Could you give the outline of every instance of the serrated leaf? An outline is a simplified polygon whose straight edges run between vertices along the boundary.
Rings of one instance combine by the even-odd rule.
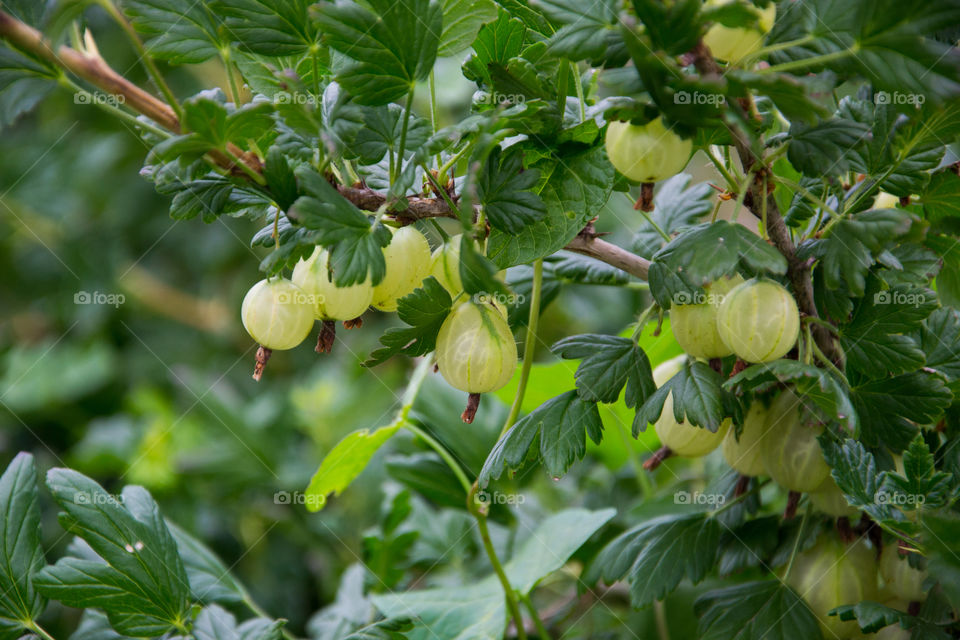
[[[219,22],[206,3],[189,0],[123,0],[122,6],[138,31],[146,36],[146,51],[150,56],[177,64],[199,63],[218,55],[219,51],[226,49],[229,43],[222,39],[219,29]]]
[[[493,21],[497,18],[497,4],[491,0],[443,0],[443,30],[441,34],[438,53],[439,57],[449,57],[460,53],[469,48],[474,41],[481,26],[485,23]]]
[[[170,206],[170,216],[175,219],[182,220],[198,217],[206,223],[214,222],[222,215],[260,220],[273,208],[272,200],[263,194],[245,186],[239,185],[227,178],[215,173],[211,173],[202,178],[188,181],[172,181],[168,183],[156,185],[157,192],[164,195],[173,195]]]
[[[790,138],[787,156],[791,164],[801,173],[811,176],[833,175],[845,172],[849,165],[849,153],[868,138],[870,131],[866,125],[854,121],[838,119],[831,119],[814,126],[808,126],[799,121],[793,122],[790,129]]]
[[[610,194],[613,181],[613,170],[601,146],[584,151],[573,152],[551,157],[557,164],[539,195],[547,206],[547,215],[534,224],[528,225],[516,236],[493,229],[488,240],[487,256],[502,268],[530,262],[538,258],[553,254],[565,246],[605,204]]]
[[[314,512],[321,510],[325,505],[329,495],[338,495],[361,473],[381,446],[395,434],[402,425],[399,421],[372,431],[365,429],[355,431],[343,438],[324,458],[305,491],[307,510]]]
[[[501,9],[498,13],[496,20],[483,25],[479,30],[476,38],[473,42],[472,47],[475,53],[464,64],[464,74],[469,79],[481,82],[487,85],[491,84],[489,69],[492,64],[505,64],[509,60],[519,55],[524,44],[526,29],[522,21],[511,17],[507,12]]]
[[[248,620],[238,626],[234,615],[217,605],[209,605],[201,610],[197,615],[192,628],[192,636],[197,640],[280,640],[284,621],[271,621],[264,618],[256,618]]]
[[[464,292],[472,296],[478,294],[488,297],[496,295],[508,295],[509,293],[503,284],[496,278],[497,266],[485,256],[479,252],[469,234],[462,234],[460,239],[459,262],[458,268]]]
[[[871,601],[863,601],[854,605],[845,605],[831,611],[831,615],[836,615],[842,620],[856,620],[862,631],[866,633],[876,632],[882,628],[891,625],[900,626],[900,621],[909,621],[914,618],[902,611]]]
[[[40,512],[36,478],[37,470],[32,454],[22,452],[17,455],[0,477],[0,511],[3,515],[0,525],[0,637],[4,640],[15,640],[28,633],[27,623],[35,622],[45,609],[47,600],[34,588],[33,577],[45,564],[43,552],[40,542]]]
[[[379,107],[366,107],[362,109],[362,126],[356,133],[351,146],[351,153],[355,153],[363,164],[376,164],[388,153],[395,153],[402,133],[404,109],[395,103]],[[405,150],[409,152],[415,150],[427,141],[431,133],[431,124],[423,118],[411,113],[408,124]]]
[[[412,622],[406,618],[390,618],[366,626],[357,630],[344,638],[344,640],[403,640],[407,638],[406,632],[412,630],[414,626]]]
[[[634,607],[642,607],[662,598],[674,590],[683,578],[687,578],[695,584],[703,579],[715,564],[720,538],[720,523],[704,512],[690,515],[672,515],[653,518],[625,532],[606,545],[594,560],[583,580],[590,585],[601,578],[609,585],[625,577],[630,582],[631,602]]]
[[[652,293],[662,308],[669,308],[674,291],[671,279],[676,278],[695,286],[701,286],[723,276],[742,271],[747,273],[766,272],[781,275],[786,272],[786,260],[780,253],[763,239],[743,226],[723,220],[691,227],[675,238],[654,255],[649,274]]]
[[[925,356],[925,367],[935,370],[946,376],[951,382],[960,378],[960,310],[945,307],[936,310],[925,320],[918,336],[918,343]]]
[[[827,286],[832,289],[845,289],[854,297],[864,296],[867,272],[876,260],[876,256],[897,237],[905,233],[910,228],[911,220],[907,213],[896,210],[871,210],[838,221],[817,244],[816,252],[820,257],[820,266]]]
[[[930,577],[939,582],[950,605],[955,608],[960,606],[960,518],[949,512],[925,514],[921,521],[923,543],[928,557],[927,567]]]
[[[534,190],[540,179],[540,172],[535,169],[523,170],[523,152],[515,147],[503,152],[498,146],[488,157],[485,167],[477,183],[478,199],[483,206],[491,227],[512,235],[518,235],[524,228],[541,220],[547,214],[546,205]]]
[[[707,592],[698,598],[694,605],[694,611],[700,619],[698,632],[700,640],[750,640],[757,637],[766,640],[792,640],[796,638],[816,638],[821,636],[819,623],[806,604],[796,593],[782,582],[774,580],[744,583]]]
[[[575,391],[568,391],[548,401],[521,419],[499,440],[490,453],[478,477],[478,484],[485,488],[491,479],[499,479],[506,469],[512,470],[521,467],[533,447],[549,476],[556,478],[563,476],[572,464],[585,455],[587,435],[597,444],[601,441],[603,428],[596,403],[583,401]]]
[[[123,634],[135,637],[154,637],[183,626],[188,618],[189,600],[189,583],[174,540],[159,514],[156,504],[143,488],[130,486],[124,490],[122,503],[92,480],[70,469],[52,469],[47,475],[47,484],[63,511],[59,519],[63,527],[86,541],[102,560],[96,561],[67,557],[37,573],[35,580],[38,589],[47,596],[77,608],[98,607],[105,611],[114,629]]]
[[[633,423],[633,437],[645,430],[647,424],[655,422],[661,414],[668,395],[672,397],[673,411],[676,422],[684,422],[716,432],[725,416],[724,405],[724,394],[721,376],[705,362],[688,360],[678,373],[671,378],[652,394],[637,411]]]
[[[372,367],[385,361],[394,355],[401,353],[411,356],[425,355],[434,349],[437,335],[452,306],[451,296],[433,276],[425,280],[420,287],[398,301],[398,315],[401,320],[410,326],[406,328],[395,328],[387,330],[379,340],[383,346],[372,353],[367,361],[363,363],[365,367]]]
[[[876,501],[882,480],[882,476],[876,464],[874,456],[858,441],[850,439],[837,443],[820,439],[825,459],[832,470],[831,475],[844,495],[849,504],[866,512],[875,520],[882,521],[892,520],[895,515],[889,503]]]
[[[211,7],[226,18],[225,23],[230,36],[237,39],[242,48],[261,55],[278,56],[306,54],[319,43],[319,33],[308,13],[309,0],[213,0]]]
[[[242,602],[246,596],[245,591],[232,575],[227,567],[213,552],[197,539],[171,522],[167,521],[167,526],[176,542],[178,551],[183,563],[189,581],[192,598],[199,602],[210,603],[233,604]]]
[[[312,232],[316,242],[330,251],[330,265],[335,283],[340,286],[347,286],[369,280],[373,284],[379,283],[384,276],[386,269],[382,248],[388,245],[391,237],[389,232],[383,225],[371,223],[365,214],[338,193],[334,187],[311,167],[302,165],[295,172],[302,191],[308,194],[299,198],[287,212],[288,218]]]
[[[654,198],[654,208],[649,217],[670,237],[683,228],[693,225],[712,210],[713,206],[712,200],[713,190],[708,183],[698,183],[691,186],[692,176],[684,172],[668,179],[660,184]],[[649,259],[667,242],[650,223],[642,223],[639,230],[634,237],[634,249],[637,254]]]
[[[36,61],[8,48],[0,48],[0,128],[10,125],[22,114],[30,110],[56,87],[52,71]]]
[[[623,388],[627,387],[625,399],[628,406],[636,408],[657,389],[652,376],[650,363],[645,353],[629,338],[596,334],[585,334],[566,338],[553,345],[550,350],[566,359],[580,359],[576,374],[577,391],[581,398],[587,401],[609,403],[616,402]]]
[[[917,431],[917,425],[926,425],[934,423],[951,403],[953,395],[940,377],[921,371],[915,371],[901,375],[873,381],[857,386],[852,390],[851,398],[860,418],[860,440],[871,446],[885,445],[895,452],[899,452],[908,446]]]
[[[946,506],[955,499],[952,474],[935,469],[934,457],[922,435],[918,433],[904,452],[902,458],[904,474],[889,472],[885,475],[881,491],[892,498],[893,504],[904,505],[906,509],[938,509]]]
[[[616,0],[601,0],[595,3],[587,4],[573,0],[539,0],[536,4],[548,18],[561,25],[548,41],[548,51],[553,55],[574,61],[585,60],[602,60],[612,52],[611,41],[608,36],[616,33],[619,6]],[[620,57],[626,57],[621,43],[620,48]]]
[[[933,223],[948,221],[956,222],[960,217],[960,176],[948,170],[933,175],[922,197],[924,216]]]
[[[351,59],[337,74],[338,82],[353,95],[358,103],[373,106],[386,104],[401,98],[413,89],[415,83],[426,79],[435,61],[442,30],[443,11],[441,5],[433,0],[371,0],[365,5],[340,0],[335,3],[323,3],[316,5],[316,16],[328,46]]]

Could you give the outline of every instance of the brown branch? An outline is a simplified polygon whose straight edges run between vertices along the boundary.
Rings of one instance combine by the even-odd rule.
[[[588,256],[606,263],[643,280],[647,280],[650,265],[649,261],[618,246],[600,239],[590,224],[584,229],[564,249]]]
[[[768,187],[771,183],[769,170],[755,152],[748,137],[737,126],[728,123],[727,127],[733,139],[734,145],[744,170],[748,172],[754,172],[754,178],[744,199],[744,203],[757,218],[766,218],[766,231],[771,241],[787,261],[787,276],[791,284],[801,312],[810,317],[819,317],[814,297],[810,265],[799,257],[789,231],[772,192]],[[718,78],[722,75],[719,66],[706,45],[700,40],[691,52],[695,67],[702,76]],[[827,327],[815,323],[813,327],[813,335],[819,347],[832,361],[839,364],[842,358]],[[753,108],[752,100],[748,98],[731,107],[741,106],[749,118]]]

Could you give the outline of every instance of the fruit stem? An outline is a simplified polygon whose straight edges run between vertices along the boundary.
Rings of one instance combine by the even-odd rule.
[[[758,492],[771,481],[769,479],[754,484],[750,489],[736,496],[733,500],[726,502],[719,508],[711,512],[711,516],[716,516],[724,512],[743,501],[750,496]]]
[[[536,346],[542,288],[543,258],[535,260],[533,267],[533,274],[530,304],[524,347],[523,359],[518,386],[509,413],[501,430],[498,440],[504,436],[513,425],[520,413],[534,358]]]
[[[518,640],[526,640],[527,636],[521,612],[518,605],[517,594],[509,580],[498,557],[492,541],[486,519],[486,507],[474,498],[480,487],[475,481],[467,497],[467,509],[476,519],[485,551],[503,589],[507,606],[515,623]]]
[[[704,152],[714,165],[717,170],[723,177],[727,184],[728,189],[736,189],[738,185],[736,180],[719,159],[714,156],[710,148],[705,148]]]
[[[435,134],[438,128],[439,118],[437,96],[436,89],[435,68],[432,67],[428,79],[428,85],[430,96],[430,109],[432,132]],[[442,163],[442,159],[439,151],[436,156],[436,166],[438,171]]]
[[[414,91],[412,87],[407,95],[407,99],[404,111],[404,119],[402,125],[400,138],[397,150],[397,160],[394,169],[394,174],[390,176],[393,182],[397,181],[403,169],[403,163],[410,118],[414,99]]]
[[[634,208],[643,212],[650,212],[654,210],[654,189],[655,183],[651,182],[643,182],[641,185],[641,189],[640,196]]]
[[[570,61],[570,69],[575,81],[575,89],[579,104],[580,123],[586,121],[585,104],[585,98],[582,83],[582,78],[576,62]]]
[[[272,354],[272,350],[261,345],[259,345],[256,354],[256,361],[253,376],[252,376],[255,381],[260,381],[265,367]]]
[[[428,433],[415,424],[410,421],[405,419],[402,426],[423,440],[432,449],[436,452],[452,471],[467,494],[471,492],[472,488],[471,483],[460,465],[448,450],[439,442]]]
[[[37,623],[31,620],[24,625],[31,631],[45,640],[56,640],[50,634]]]
[[[462,421],[468,424],[472,423],[478,410],[481,398],[481,394],[477,393],[470,393],[468,396],[467,404],[461,416]]]
[[[661,237],[668,243],[671,241],[671,237],[655,222],[648,212],[641,209],[636,209]],[[630,197],[629,192],[624,192],[624,194],[632,204],[635,204],[632,198]]]
[[[783,515],[783,520],[788,520],[795,517],[799,502],[802,495],[801,492],[791,491],[788,494],[787,503]]]
[[[665,460],[673,455],[673,451],[667,446],[663,446],[654,453],[654,454],[643,463],[643,468],[648,471],[653,471]]]

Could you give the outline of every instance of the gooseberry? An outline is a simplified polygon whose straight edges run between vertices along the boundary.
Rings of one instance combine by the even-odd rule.
[[[460,273],[460,253],[461,235],[456,235],[447,240],[432,252],[430,267],[430,273],[448,292],[452,296],[457,296],[463,289]]]
[[[874,209],[891,209],[898,208],[900,204],[900,200],[898,197],[886,192],[880,191],[875,198],[873,206]]]
[[[722,443],[722,454],[729,465],[741,474],[747,476],[756,476],[764,473],[761,452],[761,441],[765,433],[767,413],[767,409],[760,400],[755,400],[749,409],[745,417],[739,440],[736,439],[735,429],[730,429]]]
[[[814,508],[821,512],[833,517],[838,518],[842,517],[853,518],[859,513],[858,509],[850,505],[842,492],[831,477],[827,477],[820,487],[815,491],[809,492],[809,497]]]
[[[818,423],[808,424],[801,400],[792,390],[785,390],[773,400],[768,411],[764,436],[761,442],[761,458],[766,473],[779,485],[791,491],[808,492],[817,490],[828,477],[830,470],[825,461],[817,436],[825,430],[823,424]]]
[[[513,335],[504,317],[491,305],[465,301],[455,306],[441,326],[436,340],[436,360],[441,374],[450,385],[463,391],[473,394],[495,391],[506,385],[512,377],[517,364],[518,353]]]
[[[673,412],[672,391],[666,398],[661,415],[653,425],[662,444],[678,455],[690,457],[697,457],[705,455],[720,445],[730,425],[730,419],[724,420],[716,432],[684,422],[677,422]],[[682,369],[687,357],[682,355],[662,363],[654,369],[652,377],[659,388]]]
[[[842,605],[856,604],[864,600],[876,601],[878,596],[877,573],[874,553],[861,538],[847,546],[832,533],[823,535],[811,548],[797,555],[786,581],[807,603],[810,609],[819,621],[826,638],[845,638],[860,637],[860,630],[856,621],[842,621],[839,617],[828,615],[831,610]]]
[[[349,321],[359,317],[370,305],[373,295],[373,289],[368,280],[362,283],[344,287],[337,286],[334,282],[328,266],[330,253],[318,246],[307,260],[300,260],[294,268],[292,279],[313,301],[315,314],[318,319],[325,321]]]
[[[795,344],[799,335],[800,321],[798,309],[795,301],[788,291],[778,283],[768,280],[754,280],[745,282],[735,287],[725,295],[717,314],[717,331],[724,344],[742,360],[753,363],[771,362],[785,356]]]
[[[702,300],[696,299],[697,304],[674,304],[670,311],[671,328],[677,342],[686,353],[693,357],[709,359],[732,355],[732,350],[728,348],[720,338],[716,323],[717,312],[726,294],[732,289],[743,282],[743,278],[738,273],[732,277],[720,279],[704,287],[705,294]]]
[[[243,300],[241,308],[241,317],[243,325],[251,337],[263,347],[273,350],[287,350],[299,345],[309,334],[314,322],[313,309],[308,297],[302,289],[289,280],[282,278],[260,280],[248,291]]]
[[[880,573],[883,578],[887,590],[897,597],[909,601],[922,601],[927,598],[923,586],[928,572],[912,568],[906,556],[901,556],[896,543],[890,543],[885,545],[881,553],[879,563]]]
[[[704,42],[709,48],[714,57],[731,62],[736,62],[760,49],[765,36],[773,26],[776,16],[776,3],[772,1],[766,9],[755,8],[750,2],[739,2],[749,9],[758,17],[755,25],[750,27],[728,27],[718,23],[711,26],[703,38]],[[706,6],[720,6],[737,2],[739,0],[707,0]]]
[[[614,121],[609,123],[605,140],[606,150],[611,163],[621,173],[632,180],[643,183],[652,183],[672,176],[680,172],[686,165],[691,155],[693,147],[692,139],[684,139],[665,127],[660,117],[644,125],[635,125],[628,122]]]
[[[386,264],[386,272],[382,281],[373,288],[372,305],[382,311],[393,311],[397,309],[398,299],[414,291],[429,274],[431,266],[431,256],[429,244],[423,234],[412,226],[406,226],[394,231],[390,244],[382,250]]]

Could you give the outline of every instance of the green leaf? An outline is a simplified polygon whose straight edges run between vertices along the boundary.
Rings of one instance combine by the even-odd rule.
[[[120,634],[113,630],[106,615],[100,611],[95,609],[85,609],[81,617],[79,624],[75,631],[69,636],[69,640],[127,640],[128,637]]]
[[[389,231],[378,223],[373,225],[365,214],[339,194],[333,186],[310,166],[302,165],[295,172],[302,191],[309,194],[298,199],[287,213],[291,220],[314,232],[316,242],[330,251],[330,265],[336,285],[347,286],[369,280],[373,284],[379,283],[385,275],[386,268],[382,248],[388,245],[391,237]]]
[[[924,353],[917,342],[910,334],[921,326],[921,322],[938,306],[936,294],[928,289],[900,285],[880,292],[872,284],[867,290],[867,295],[855,308],[852,320],[840,328],[841,344],[847,358],[847,368],[869,378],[898,374],[917,369],[924,365]]]
[[[782,359],[769,363],[759,364],[750,366],[724,383],[724,388],[731,390],[750,390],[756,393],[761,393],[775,388],[780,385],[790,384],[794,386],[799,395],[806,399],[811,400],[821,409],[824,416],[838,420],[851,430],[856,428],[857,416],[843,383],[827,370],[794,360]]]
[[[935,224],[945,221],[956,222],[960,217],[960,176],[948,170],[934,175],[922,195],[923,209],[925,217]]]
[[[388,330],[381,336],[380,341],[383,346],[372,353],[367,361],[363,363],[365,367],[371,367],[381,363],[399,353],[411,356],[425,355],[435,348],[437,335],[443,322],[449,314],[452,304],[451,296],[432,275],[424,281],[420,287],[398,301],[398,317],[410,326],[406,328],[393,328]]]
[[[274,121],[272,117],[273,105],[268,102],[249,103],[230,113],[225,104],[216,99],[210,98],[207,91],[183,102],[183,122],[185,130],[195,133],[210,144],[212,148],[223,148],[229,141],[242,142],[249,138],[255,139],[273,127]]]
[[[877,255],[897,237],[905,233],[910,228],[911,220],[908,214],[897,210],[872,210],[839,220],[816,244],[815,252],[820,258],[819,268],[823,270],[826,285],[832,289],[845,289],[854,297],[863,296],[865,291],[866,273],[875,261]]]
[[[886,495],[891,496],[893,504],[902,505],[908,510],[927,509],[938,509],[949,505],[956,498],[952,474],[935,469],[934,457],[922,435],[918,432],[902,456],[904,475],[891,472],[886,473],[881,489]]]
[[[157,192],[164,195],[172,196],[170,207],[170,216],[178,221],[198,217],[206,223],[215,222],[220,216],[243,217],[254,220],[261,220],[273,207],[272,200],[262,193],[238,184],[228,178],[212,172],[197,180],[175,181],[155,184]]]
[[[237,39],[243,48],[258,54],[269,56],[303,55],[319,44],[319,33],[308,14],[309,0],[215,0],[211,4],[213,10],[224,16],[227,29],[230,36]]]
[[[791,164],[801,173],[811,176],[833,175],[845,172],[849,164],[849,153],[869,137],[870,131],[866,125],[851,120],[831,119],[812,127],[795,120],[791,125],[789,145],[787,156]]]
[[[695,0],[682,0],[668,4],[653,0],[633,0],[631,4],[644,25],[655,50],[663,51],[670,55],[679,55],[687,52],[695,46],[702,33],[700,22],[700,11],[703,5]]]
[[[0,128],[10,125],[22,114],[32,109],[56,86],[52,71],[36,61],[10,49],[0,47]]]
[[[863,601],[854,605],[845,605],[831,611],[831,615],[836,615],[842,620],[856,620],[862,631],[869,633],[878,631],[882,628],[891,625],[898,625],[902,621],[909,621],[914,618],[902,611],[869,601]]]
[[[507,61],[519,55],[524,44],[526,29],[522,21],[511,17],[506,11],[500,10],[495,21],[485,24],[480,28],[472,46],[475,53],[464,64],[464,73],[468,79],[480,81],[487,85],[491,84],[489,69],[492,64],[506,65]]]
[[[762,238],[741,225],[723,220],[710,223],[705,223],[689,229],[675,238],[654,255],[649,274],[652,293],[663,308],[668,308],[675,292],[670,283],[676,277],[695,286],[700,286],[736,272],[785,274],[787,266],[785,258]]]
[[[794,68],[792,72],[800,74],[826,67],[846,78],[857,75],[867,78],[876,88],[903,95],[922,94],[934,101],[947,99],[960,93],[960,55],[948,45],[926,36],[939,29],[950,28],[960,20],[960,10],[951,0],[937,0],[905,6],[896,0],[854,0],[839,3],[832,0],[809,0],[800,5],[785,7],[786,15],[778,16],[777,27],[770,37],[771,44],[812,35],[811,44],[787,48],[770,56],[776,62],[810,60],[809,66]]]
[[[237,626],[235,616],[217,605],[211,605],[204,608],[198,613],[194,622],[191,635],[197,640],[280,640],[284,621],[271,621],[264,618],[253,618]]]
[[[671,236],[683,228],[693,225],[713,209],[713,190],[707,182],[690,185],[692,178],[691,174],[681,173],[668,179],[660,184],[654,198],[654,210],[650,213],[651,218],[664,233]],[[637,254],[649,259],[667,242],[650,223],[641,223],[640,229],[634,236],[634,249]]]
[[[585,60],[602,60],[611,53],[611,49],[615,49],[616,39],[609,36],[616,36],[617,32],[619,3],[614,0],[600,0],[594,3],[588,4],[574,0],[540,0],[537,4],[551,21],[563,25],[548,39],[548,53],[574,61]],[[626,59],[621,40],[619,56]]]
[[[508,295],[508,291],[497,277],[497,266],[485,256],[479,252],[469,234],[461,234],[458,268],[463,288],[466,293],[470,295],[480,294],[488,297],[494,295]]]
[[[695,584],[702,580],[715,564],[720,540],[720,523],[706,513],[697,513],[689,515],[668,515],[650,519],[623,533],[606,545],[594,560],[583,581],[592,585],[601,577],[608,585],[626,577],[630,584],[631,602],[636,607],[646,606],[672,592],[685,576]]]
[[[797,121],[812,125],[816,124],[818,117],[827,115],[827,111],[823,106],[812,100],[804,83],[792,75],[786,74],[761,73],[743,69],[728,68],[725,73],[725,77],[731,84],[732,93],[745,97],[749,91],[769,97],[784,116],[792,121]],[[834,173],[838,167],[829,167],[829,173]],[[733,3],[725,6],[744,6]]]
[[[338,71],[337,78],[341,85],[354,96],[357,103],[374,106],[386,104],[400,99],[412,90],[416,82],[427,78],[436,58],[442,30],[443,12],[441,5],[433,0],[369,0],[366,6],[343,0],[334,3],[317,4],[315,13],[328,45],[351,60]]]
[[[175,64],[199,63],[218,55],[221,50],[227,49],[228,43],[222,37],[219,22],[206,3],[192,0],[123,0],[122,6],[138,31],[146,36],[146,48],[148,55]]]
[[[503,638],[506,629],[507,615],[502,586],[493,574],[481,580],[475,580],[467,586],[455,587],[448,586],[401,593],[372,595],[373,604],[386,616],[411,617],[415,619],[415,629],[406,636],[412,640],[435,640],[439,638],[457,638],[463,640]],[[540,580],[561,568],[580,547],[616,513],[613,509],[593,511],[582,509],[569,509],[549,516],[540,523],[503,567],[511,586],[522,595],[528,594]]]
[[[482,25],[497,18],[497,4],[491,0],[443,0],[443,30],[441,34],[438,53],[439,57],[447,57],[459,54],[469,48],[474,41]]]
[[[329,495],[337,495],[349,486],[361,473],[381,446],[395,434],[402,425],[400,421],[374,430],[364,429],[352,432],[341,440],[324,458],[320,466],[311,479],[305,493],[307,510],[314,512],[321,510],[325,505]]]
[[[414,626],[412,622],[406,618],[390,618],[369,625],[357,630],[344,638],[344,640],[404,640],[409,637],[404,633],[412,630]]]
[[[130,485],[124,490],[122,503],[89,478],[69,469],[52,469],[47,475],[47,484],[63,511],[60,515],[61,526],[84,540],[103,561],[66,557],[36,574],[35,583],[42,593],[69,606],[78,608],[97,607],[105,611],[114,629],[122,634],[135,637],[154,637],[183,627],[189,615],[189,582],[176,543],[160,516],[156,503],[144,489]]]
[[[226,565],[208,548],[201,542],[182,529],[167,520],[166,524],[176,542],[190,585],[191,597],[198,602],[228,604],[242,603],[245,597],[245,590],[235,579]]]
[[[625,385],[627,406],[636,408],[657,389],[652,376],[650,361],[642,349],[629,338],[597,334],[584,334],[566,338],[553,345],[550,350],[566,359],[581,359],[576,372],[577,391],[582,399],[589,402],[613,403],[617,401]]]
[[[715,371],[705,362],[688,360],[684,367],[651,395],[637,411],[633,424],[633,432],[634,438],[646,428],[647,423],[653,423],[659,418],[668,395],[672,395],[674,417],[679,422],[684,422],[716,432],[725,417],[724,396],[720,374]]]
[[[895,517],[890,503],[877,501],[883,476],[877,466],[874,456],[859,441],[847,439],[841,443],[820,439],[825,459],[832,470],[831,475],[843,493],[849,504],[864,511],[876,521],[889,521]]]
[[[356,154],[360,159],[361,164],[376,164],[389,152],[395,153],[402,133],[404,109],[395,103],[379,107],[367,107],[362,110],[362,127],[357,131],[351,147],[351,152]],[[425,143],[431,134],[430,122],[412,113],[409,118],[405,150],[411,152]]]
[[[896,453],[908,446],[917,430],[917,425],[932,425],[951,403],[953,395],[939,376],[919,371],[914,371],[902,375],[868,382],[854,388],[851,397],[860,419],[860,439],[866,444],[872,446],[884,444]]]
[[[502,268],[530,262],[538,258],[550,255],[563,248],[605,204],[610,194],[613,182],[613,170],[602,147],[587,150],[564,153],[550,158],[557,163],[540,194],[547,208],[547,215],[534,224],[527,226],[515,236],[493,228],[488,241],[487,256]],[[544,167],[537,165],[541,170],[546,171]]]
[[[945,307],[935,310],[924,322],[922,328],[919,332],[918,343],[925,356],[925,367],[935,370],[946,376],[951,382],[960,378],[960,310]]]
[[[699,640],[749,640],[757,637],[766,640],[792,640],[796,638],[821,638],[819,623],[806,604],[794,591],[778,580],[766,580],[746,583],[707,592],[695,600],[694,611],[700,619],[698,634]]]
[[[483,206],[491,227],[512,235],[517,235],[527,227],[541,220],[547,213],[545,204],[533,189],[540,181],[540,172],[535,169],[523,170],[523,153],[516,146],[503,153],[498,146],[488,157],[486,165],[477,183],[478,199]]]
[[[925,514],[921,521],[923,544],[928,557],[927,569],[931,578],[939,582],[950,605],[954,608],[960,607],[960,518],[955,514],[945,512],[940,514]]]
[[[478,477],[478,484],[485,488],[491,479],[499,479],[505,469],[514,470],[522,466],[531,450],[535,451],[548,474],[555,479],[563,476],[572,464],[583,457],[586,451],[586,436],[599,445],[602,438],[603,425],[595,402],[586,402],[579,397],[576,391],[568,391],[548,401],[521,419],[499,440],[490,453]]]
[[[15,640],[28,633],[27,623],[35,622],[45,609],[47,600],[34,588],[33,577],[45,564],[43,552],[40,543],[40,512],[36,478],[37,471],[33,456],[22,451],[13,460],[0,478],[0,511],[3,515],[0,525],[0,640]]]

